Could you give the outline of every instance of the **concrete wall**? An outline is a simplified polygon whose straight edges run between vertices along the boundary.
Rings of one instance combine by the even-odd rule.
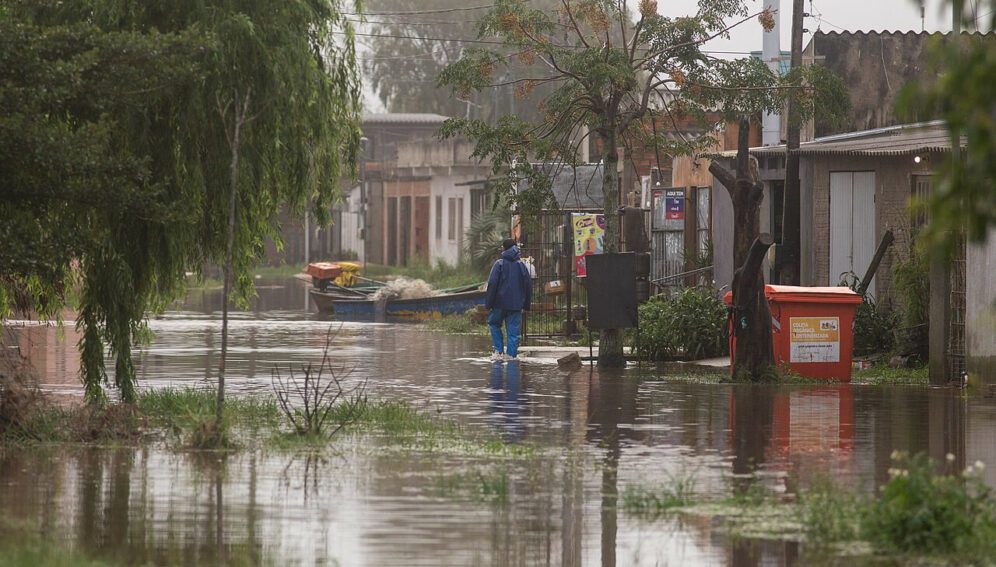
[[[996,384],[996,230],[992,230],[987,241],[982,244],[972,244],[967,247],[966,266],[966,332],[967,366],[972,378],[986,384]]]

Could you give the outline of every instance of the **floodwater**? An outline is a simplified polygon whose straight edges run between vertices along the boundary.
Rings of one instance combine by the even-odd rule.
[[[484,338],[445,336],[411,324],[335,323],[334,361],[350,371],[348,383],[365,382],[369,397],[402,400],[510,441],[538,447],[534,456],[515,458],[381,447],[376,438],[343,437],[325,457],[274,451],[248,451],[226,456],[172,451],[162,447],[43,449],[0,454],[0,507],[7,525],[26,526],[49,542],[125,564],[424,565],[807,565],[804,547],[794,543],[733,540],[710,518],[640,518],[620,505],[627,488],[663,486],[676,478],[695,478],[695,492],[718,498],[753,481],[786,496],[826,476],[865,492],[885,482],[893,449],[926,452],[939,459],[952,452],[961,466],[983,460],[989,485],[996,485],[996,402],[947,389],[858,386],[733,386],[675,381],[646,367],[610,373],[584,368],[569,374],[537,361],[493,366],[483,359],[488,346]],[[320,361],[330,323],[308,305],[305,285],[295,279],[264,284],[252,311],[239,314],[231,327],[229,383],[233,393],[268,393],[273,369]],[[207,386],[218,362],[220,291],[194,291],[178,309],[150,322],[156,338],[140,355],[141,387]],[[81,396],[72,328],[29,326],[14,331],[48,391],[60,396]]]

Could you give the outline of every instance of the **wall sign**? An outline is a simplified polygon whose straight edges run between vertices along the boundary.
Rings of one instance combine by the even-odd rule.
[[[838,317],[791,317],[790,322],[790,363],[835,363],[840,361],[840,334]]]
[[[653,230],[683,230],[685,219],[685,194],[683,189],[657,189],[652,191],[653,225]]]

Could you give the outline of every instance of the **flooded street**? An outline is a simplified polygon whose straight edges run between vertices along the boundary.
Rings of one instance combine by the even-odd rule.
[[[11,452],[0,456],[0,507],[7,522],[29,526],[47,540],[123,563],[189,564],[462,565],[803,565],[805,550],[793,543],[734,540],[709,519],[669,517],[650,519],[627,513],[621,501],[628,488],[662,486],[677,478],[694,478],[694,492],[719,497],[756,482],[785,498],[821,479],[830,478],[867,493],[887,481],[892,450],[923,451],[938,459],[953,452],[960,466],[984,460],[987,483],[996,487],[996,403],[958,390],[877,386],[757,386],[695,383],[636,366],[610,374],[585,367],[571,374],[539,361],[493,366],[484,359],[489,343],[483,337],[449,336],[409,324],[339,323],[333,348],[335,364],[351,370],[346,380],[354,385],[365,381],[369,398],[399,400],[455,420],[471,429],[537,448],[527,457],[497,457],[384,446],[373,436],[344,436],[325,457],[264,449],[223,456],[173,451],[166,448],[58,448]],[[272,369],[320,361],[329,325],[308,303],[305,285],[295,279],[262,284],[255,306],[232,322],[228,382],[233,395],[270,392]],[[218,365],[220,290],[193,291],[181,308],[149,322],[156,336],[139,358],[141,388],[209,386]],[[83,396],[74,370],[78,361],[71,327],[62,342],[55,327],[31,326],[16,331],[46,390],[61,396]]]

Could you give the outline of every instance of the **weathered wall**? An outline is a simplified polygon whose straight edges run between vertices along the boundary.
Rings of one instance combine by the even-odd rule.
[[[833,129],[818,123],[814,134],[818,137],[843,132],[865,130],[900,124],[896,111],[896,99],[904,85],[915,79],[919,81],[932,81],[926,72],[928,39],[943,35],[911,32],[817,32],[807,47],[805,55],[809,61],[815,55],[817,60],[839,76],[848,87],[851,109],[846,123]],[[925,121],[931,117],[922,117]]]
[[[996,230],[992,230],[987,241],[982,244],[972,244],[967,247],[966,268],[966,331],[967,365],[973,380],[978,380],[987,384],[996,384]]]
[[[812,170],[812,214],[811,227],[813,243],[812,250],[812,284],[817,285],[836,285],[838,274],[829,274],[830,250],[830,176],[831,172],[856,171],[875,171],[876,247],[886,230],[892,229],[896,240],[882,261],[876,276],[876,293],[878,302],[891,301],[891,268],[897,254],[908,249],[909,203],[912,190],[912,176],[916,174],[929,174],[932,160],[928,157],[919,165],[914,163],[911,156],[881,157],[808,156],[802,158]]]

